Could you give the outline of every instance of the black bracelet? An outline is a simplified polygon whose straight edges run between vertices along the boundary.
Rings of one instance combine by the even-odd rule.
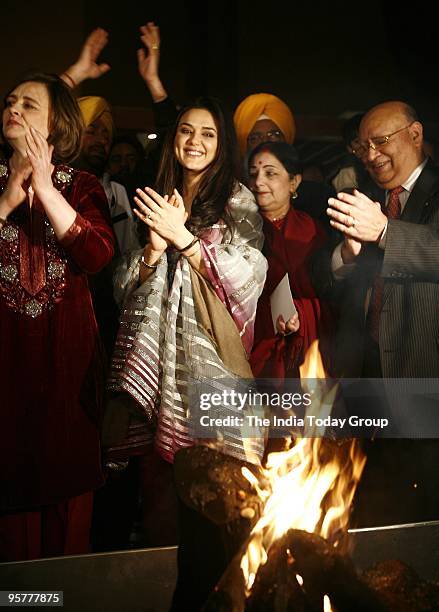
[[[187,250],[194,246],[199,240],[198,236],[196,236],[188,245],[181,249],[175,249],[180,253],[182,253]]]

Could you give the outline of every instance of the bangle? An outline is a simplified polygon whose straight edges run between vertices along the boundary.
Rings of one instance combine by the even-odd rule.
[[[152,265],[147,263],[144,258],[144,255],[142,255],[140,262],[142,264],[148,269],[153,269],[151,270],[157,269],[158,265],[159,264],[152,264]]]
[[[68,72],[62,72],[63,76],[67,77],[67,78],[71,84],[71,88],[73,89],[77,86],[75,82]]]
[[[194,246],[199,240],[198,236],[197,236],[193,238],[193,239],[190,243],[183,248],[181,249],[176,249],[179,253],[183,253],[187,250]]]
[[[149,264],[145,261],[144,256],[143,254],[140,261],[141,265],[142,264],[148,269],[153,269],[151,270],[157,269],[158,265],[159,264]]]
[[[195,250],[187,250],[190,252],[187,252],[183,253],[183,256],[187,258],[190,258],[200,252],[199,240],[198,242],[197,240],[198,245],[198,249],[196,245],[194,246],[196,246]]]
[[[7,222],[5,218],[1,217],[0,218],[0,227],[4,226]]]

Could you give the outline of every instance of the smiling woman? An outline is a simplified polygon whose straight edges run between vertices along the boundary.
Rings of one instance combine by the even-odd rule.
[[[111,389],[118,393],[114,402],[129,404],[133,399],[139,416],[132,428],[133,435],[111,449],[111,453],[144,452],[153,439],[160,458],[147,472],[151,473],[172,462],[178,450],[195,444],[192,425],[191,381],[233,380],[252,377],[248,359],[253,339],[253,325],[257,301],[265,281],[266,261],[260,251],[262,244],[261,220],[252,194],[236,180],[234,161],[235,154],[233,125],[217,101],[205,98],[181,111],[164,147],[156,189],[138,190],[138,214],[148,231],[148,240],[143,250],[133,256],[119,272],[117,282],[121,299],[126,298],[110,381]],[[257,464],[261,460],[264,450],[264,436],[244,440],[236,427],[232,436],[224,429],[216,443],[223,452]],[[151,486],[146,493],[154,531],[154,544],[175,543],[169,531],[158,536],[156,526],[158,508],[154,516]],[[172,501],[159,500],[162,515],[167,504],[168,516],[172,518]]]
[[[0,162],[0,364],[2,395],[0,406],[0,561],[6,561],[87,552],[93,490],[102,484],[98,425],[102,407],[103,373],[99,339],[86,276],[96,272],[110,261],[113,253],[113,239],[105,195],[96,178],[65,165],[78,154],[82,135],[81,115],[76,101],[63,81],[52,75],[34,74],[17,84],[6,97],[2,127],[10,156]]]
[[[175,137],[174,143],[176,159],[188,173],[192,173],[195,177],[206,169],[214,159],[216,154],[218,141],[217,130],[213,116],[208,110],[199,108],[192,108],[185,113],[181,118]]]
[[[314,340],[319,339],[321,351],[327,367],[330,350],[330,332],[332,325],[332,318],[329,306],[317,296],[310,274],[312,258],[318,249],[323,247],[327,239],[323,227],[306,213],[295,209],[294,205],[297,200],[297,189],[301,182],[302,167],[295,147],[284,142],[267,142],[261,144],[252,151],[249,161],[250,185],[264,219],[263,229],[265,237],[264,252],[268,260],[267,280],[258,305],[255,327],[255,341],[251,358],[253,372],[257,377],[282,379],[299,376],[299,370],[308,349]],[[279,314],[274,330],[271,309],[271,296],[285,276],[288,281],[296,313],[289,318]],[[283,308],[291,312],[290,308],[283,304]]]

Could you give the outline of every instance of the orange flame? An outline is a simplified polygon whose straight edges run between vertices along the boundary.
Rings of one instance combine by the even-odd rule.
[[[270,484],[269,490],[263,490],[251,472],[243,468],[243,473],[253,485],[265,504],[262,516],[253,529],[247,549],[241,560],[241,567],[245,579],[247,595],[249,595],[259,567],[267,562],[270,546],[290,529],[294,528],[318,534],[337,543],[337,536],[347,528],[351,504],[366,461],[355,440],[351,441],[349,448],[317,436],[323,436],[324,429],[316,427],[304,431],[307,436],[291,442],[287,451],[270,453],[264,471],[265,478]],[[319,418],[330,415],[336,388],[326,391],[325,374],[317,342],[310,347],[300,371],[303,389],[310,393],[312,400],[305,416],[312,414]],[[329,598],[326,603],[327,609],[331,610]]]

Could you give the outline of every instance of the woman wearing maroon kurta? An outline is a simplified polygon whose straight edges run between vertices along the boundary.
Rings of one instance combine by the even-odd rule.
[[[86,276],[98,271],[112,259],[113,238],[105,195],[96,178],[58,163],[71,161],[79,151],[82,132],[80,111],[68,88],[58,77],[38,74],[20,82],[8,95],[3,113],[3,134],[12,153],[8,160],[0,160],[0,373],[1,378],[0,429],[0,560],[13,560],[60,554],[87,552],[93,489],[102,484],[98,430],[103,386],[103,372],[99,338]]]
[[[294,209],[294,202],[301,179],[301,167],[296,150],[292,146],[282,142],[268,142],[260,145],[254,150],[249,160],[250,186],[255,196],[264,220],[263,228],[265,239],[263,251],[268,261],[268,270],[266,283],[258,305],[255,326],[255,338],[251,359],[252,370],[255,376],[262,378],[299,377],[299,367],[303,362],[307,350],[314,340],[319,339],[321,351],[327,366],[329,354],[329,341],[331,329],[331,315],[328,306],[317,297],[310,276],[310,257],[325,244],[327,238],[325,231],[316,220],[305,213]],[[277,334],[273,327],[270,296],[287,273],[297,314],[286,322],[281,315],[277,321]]]

